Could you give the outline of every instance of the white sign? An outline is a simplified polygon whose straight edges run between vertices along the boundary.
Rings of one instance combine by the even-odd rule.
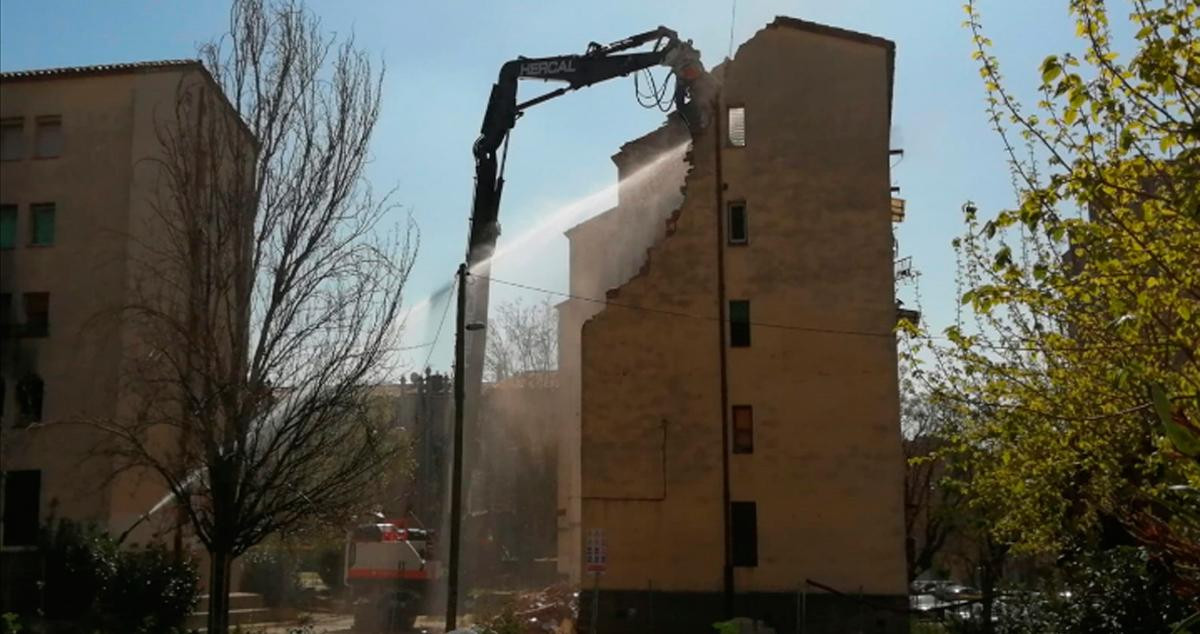
[[[587,572],[598,573],[606,571],[607,567],[607,549],[604,532],[604,528],[591,528],[588,532],[585,544],[585,568]]]

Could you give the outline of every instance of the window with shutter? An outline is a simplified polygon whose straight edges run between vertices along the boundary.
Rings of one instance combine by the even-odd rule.
[[[36,374],[27,374],[18,381],[16,387],[16,398],[18,406],[18,424],[22,426],[43,421],[44,387],[44,381]]]
[[[4,473],[4,499],[3,522],[4,529],[3,546],[31,546],[37,543],[40,514],[41,472],[37,470],[15,470]]]
[[[24,293],[22,300],[24,308],[25,318],[24,330],[27,337],[44,337],[48,335],[49,315],[49,293]]]
[[[748,347],[750,343],[750,302],[746,300],[731,300],[729,304],[729,338],[731,347]]]
[[[60,156],[63,146],[63,138],[61,116],[44,116],[36,118],[35,137],[35,158],[52,158]]]
[[[739,567],[756,567],[758,562],[757,535],[757,511],[755,502],[736,501],[731,503],[732,545],[732,565]]]
[[[732,409],[733,428],[732,449],[734,454],[748,454],[753,453],[754,445],[754,433],[753,410],[752,406],[746,405],[734,405]]]
[[[728,203],[728,242],[731,244],[746,244],[748,241],[748,232],[746,203],[742,201]]]
[[[0,161],[18,160],[23,157],[23,120],[18,118],[0,120]]]
[[[40,203],[31,205],[32,222],[31,227],[31,244],[40,246],[53,245],[55,236],[55,225],[56,205],[52,203]]]
[[[0,205],[0,248],[9,249],[14,248],[16,242],[17,224],[17,218],[18,214],[16,205]]]
[[[741,106],[737,106],[728,108],[728,137],[730,145],[737,147],[743,147],[746,145],[745,112],[745,108]]]

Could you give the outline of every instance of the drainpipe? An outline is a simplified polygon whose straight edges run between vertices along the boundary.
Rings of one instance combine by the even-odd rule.
[[[734,573],[732,559],[732,541],[730,477],[730,453],[726,331],[728,318],[725,283],[724,246],[724,194],[725,184],[723,179],[722,158],[723,141],[722,134],[722,120],[724,113],[723,91],[719,90],[715,99],[716,109],[713,126],[715,158],[715,208],[717,272],[717,306],[718,310],[717,337],[719,354],[721,443],[722,485],[722,506],[724,539],[723,576],[724,612],[727,619],[734,618]]]

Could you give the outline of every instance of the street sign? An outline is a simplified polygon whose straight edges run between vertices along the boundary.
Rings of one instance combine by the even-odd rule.
[[[588,530],[585,546],[585,568],[588,573],[601,573],[606,571],[607,567],[607,549],[604,532],[604,528],[593,528]]]

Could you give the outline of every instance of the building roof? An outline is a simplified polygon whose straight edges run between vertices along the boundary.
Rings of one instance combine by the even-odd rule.
[[[153,72],[190,67],[201,67],[200,61],[195,59],[177,59],[173,60],[163,60],[67,67],[10,71],[0,72],[0,81],[62,78],[69,77],[146,72]]]
[[[235,107],[199,59],[172,59],[67,67],[63,67],[0,72],[0,82],[47,80],[99,76],[186,70],[198,70],[205,80],[220,93],[228,109],[235,116],[243,132],[258,147],[259,141]]]
[[[894,42],[881,37],[800,19],[788,16],[777,16],[773,22],[769,24],[767,28],[787,27],[856,41],[878,45],[888,49],[894,49]]]
[[[566,229],[562,234],[569,239],[581,230],[594,228],[611,223],[615,220],[616,215],[610,212],[616,211],[617,207],[615,206],[582,221]]]

